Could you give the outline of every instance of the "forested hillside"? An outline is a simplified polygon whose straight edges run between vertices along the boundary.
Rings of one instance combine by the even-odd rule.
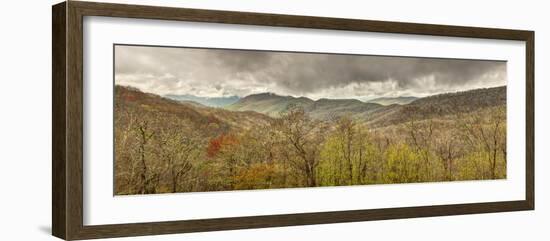
[[[478,89],[467,91],[436,95],[418,99],[406,105],[395,105],[387,106],[382,110],[372,114],[367,118],[371,127],[386,126],[401,123],[407,121],[412,114],[418,119],[439,118],[443,116],[448,116],[451,118],[461,113],[468,113],[495,107],[505,107],[506,103],[506,86]]]
[[[327,120],[331,118],[346,115],[353,115],[365,117],[369,113],[384,106],[373,103],[367,103],[354,99],[320,99],[315,101],[305,97],[280,96],[273,93],[264,93],[259,94],[251,95],[241,99],[235,103],[226,107],[226,109],[236,111],[254,111],[268,115],[272,117],[279,117],[287,110],[293,108],[300,108],[307,112],[313,119]]]
[[[383,105],[352,100],[342,100],[297,98],[267,93],[244,97],[224,109],[208,107],[195,102],[170,100],[129,87],[115,86],[115,191],[116,195],[279,188],[376,184],[468,180],[500,179],[506,177],[506,86],[444,94],[417,99],[408,104]]]
[[[241,99],[235,103],[226,107],[226,109],[236,111],[254,111],[268,115],[273,117],[277,117],[287,109],[291,106],[294,107],[300,107],[305,108],[316,102],[308,98],[304,97],[298,98],[290,96],[280,96],[273,93],[262,93],[247,96]]]

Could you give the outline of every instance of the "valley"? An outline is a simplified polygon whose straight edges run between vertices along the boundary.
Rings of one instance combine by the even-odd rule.
[[[354,185],[496,179],[506,178],[506,86],[477,89],[453,93],[446,93],[420,98],[412,97],[380,98],[365,102],[354,99],[324,99],[314,100],[304,97],[283,96],[272,93],[259,93],[240,98],[235,96],[215,98],[175,95],[161,96],[143,92],[135,88],[116,85],[115,90],[115,189],[116,195],[180,192],[189,192]]]

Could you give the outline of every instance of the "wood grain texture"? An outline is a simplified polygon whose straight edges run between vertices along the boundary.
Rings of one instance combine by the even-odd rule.
[[[176,8],[152,6],[117,4],[100,3],[90,2],[71,2],[75,5],[82,9],[83,15],[94,16],[101,16],[169,20],[192,21],[200,22],[237,24],[267,26],[290,27],[309,28],[333,30],[362,31],[406,34],[482,38],[516,40],[525,40],[531,31],[488,28],[411,23],[367,20],[304,16],[258,13],[193,9]]]
[[[535,32],[530,32],[525,40],[526,42],[526,118],[526,171],[526,201],[529,205],[531,210],[535,208],[535,162],[534,158],[535,150],[535,85],[534,77],[535,69]]]
[[[53,42],[52,46],[53,54],[53,108],[52,201],[52,229],[55,236],[69,240],[178,233],[301,225],[392,219],[527,210],[534,210],[534,32],[530,31],[426,24],[407,23],[300,16],[189,9],[71,1],[70,1],[53,6]],[[88,226],[83,225],[83,78],[83,16],[101,16],[220,23],[336,30],[380,32],[385,33],[412,34],[526,41],[526,91],[527,96],[526,127],[526,200],[515,200],[500,202],[361,210],[260,216],[127,224]]]
[[[66,149],[65,135],[66,126],[65,117],[66,111],[65,92],[66,74],[65,70],[66,62],[66,23],[65,19],[66,3],[60,3],[52,7],[52,234],[57,237],[66,238],[66,174],[66,161],[65,157]]]
[[[66,132],[67,147],[66,154],[67,162],[66,166],[67,170],[67,207],[67,239],[77,239],[83,227],[83,21],[83,16],[78,6],[69,1],[67,8],[67,77],[66,90],[67,111]]]
[[[304,225],[366,221],[411,218],[440,216],[485,213],[528,210],[529,208],[528,204],[523,201],[505,202],[432,206],[363,210],[293,214],[245,217],[212,219],[181,221],[126,224],[91,226],[85,226],[78,238],[86,239],[97,238],[166,234],[242,229]]]

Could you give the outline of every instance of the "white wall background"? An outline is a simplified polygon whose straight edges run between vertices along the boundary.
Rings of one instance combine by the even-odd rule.
[[[549,151],[546,136],[550,134],[548,124],[550,117],[546,103],[550,101],[550,96],[546,93],[550,88],[550,69],[546,68],[550,63],[550,29],[547,24],[550,19],[545,1],[526,0],[520,1],[472,1],[402,0],[364,1],[340,0],[336,1],[292,0],[263,1],[259,0],[203,0],[199,1],[171,0],[158,1],[130,0],[115,2],[149,3],[184,7],[338,17],[399,21],[536,30],[536,211],[397,220],[246,230],[130,238],[119,240],[184,240],[193,241],[240,240],[272,240],[276,241],[309,240],[364,240],[368,239],[401,240],[546,240],[550,237],[548,229],[550,221],[550,174]],[[31,1],[6,1],[0,11],[0,170],[0,240],[57,240],[50,235],[51,203],[51,68],[51,13],[50,6],[58,1],[35,0]]]

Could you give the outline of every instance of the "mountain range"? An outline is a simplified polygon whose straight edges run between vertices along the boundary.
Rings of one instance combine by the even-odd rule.
[[[278,113],[286,108],[286,104],[294,104],[301,106],[306,106],[316,101],[314,101],[305,97],[300,97],[282,96],[272,93],[258,93],[260,94],[255,94],[244,97],[246,103],[235,104],[241,100],[241,98],[237,96],[219,97],[202,97],[188,94],[180,95],[171,94],[163,96],[166,98],[178,101],[187,102],[194,102],[205,106],[222,108],[226,107],[231,110],[245,109],[256,110],[250,105],[258,105],[262,106],[266,103],[257,103],[251,104],[251,102],[277,102],[275,106],[270,105],[273,109],[263,111],[266,113]],[[409,96],[402,96],[398,97],[381,97],[363,102],[378,104],[386,106],[395,104],[402,105],[408,104],[417,99],[417,97]],[[326,100],[339,102],[341,104],[345,104],[347,99],[322,99],[319,101],[327,104]],[[351,101],[356,102],[356,99],[348,99]]]
[[[407,104],[388,104],[368,103],[354,99],[324,99],[314,100],[303,97],[281,96],[270,92],[247,96],[223,107],[213,107],[198,103],[201,99],[177,100],[127,87],[116,85],[114,93],[114,142],[116,190],[117,195],[130,194],[280,188],[289,187],[348,185],[495,179],[506,178],[506,86],[440,94],[416,99]],[[143,176],[157,178],[151,185],[145,185],[140,181],[129,182],[129,177],[138,180]],[[304,111],[288,115],[280,114],[294,106],[301,107]],[[312,170],[320,176],[310,176]],[[178,173],[184,173],[178,182]],[[213,105],[221,102],[206,102]]]
[[[232,104],[225,107],[225,109],[233,111],[254,111],[276,118],[282,113],[290,108],[297,107],[303,108],[312,118],[324,120],[344,115],[348,115],[368,121],[375,122],[374,124],[380,125],[398,122],[402,119],[406,111],[410,111],[412,109],[419,114],[426,116],[437,114],[447,114],[458,109],[462,108],[464,112],[472,111],[481,108],[499,105],[506,103],[506,86],[478,89],[460,92],[440,94],[421,98],[412,97],[380,98],[376,100],[382,103],[375,103],[375,101],[364,102],[354,99],[324,99],[314,100],[303,97],[282,96],[271,93],[254,94],[243,98]]]
[[[234,97],[220,98],[202,98],[190,96],[183,97],[169,96],[160,96],[142,92],[133,88],[117,86],[116,91],[118,96],[116,102],[127,102],[126,104],[140,108],[147,106],[162,112],[169,112],[189,119],[199,123],[209,122],[216,123],[221,129],[232,128],[246,128],[257,123],[266,123],[279,116],[287,110],[294,107],[303,108],[313,119],[328,120],[344,115],[363,120],[373,127],[379,127],[402,123],[411,112],[423,118],[430,118],[460,112],[469,112],[484,108],[506,104],[506,86],[478,89],[460,92],[440,94],[416,99],[407,104],[397,104],[383,105],[378,103],[364,102],[354,99],[324,99],[314,100],[304,97],[283,96],[272,93],[265,93],[250,95],[243,98]],[[132,96],[129,100],[126,96]]]
[[[234,103],[224,108],[234,111],[253,111],[265,114],[272,117],[278,117],[287,110],[291,108],[303,108],[312,118],[319,119],[327,119],[349,113],[361,115],[367,115],[371,112],[384,106],[374,103],[367,103],[354,99],[320,99],[315,101],[305,97],[282,96],[271,93],[264,93],[260,94],[256,94],[245,97]]]
[[[418,97],[408,96],[402,96],[398,97],[383,97],[377,98],[367,101],[367,102],[371,103],[375,103],[383,105],[389,105],[396,104],[403,105],[408,104],[417,99],[418,99]]]
[[[191,95],[176,95],[170,94],[172,95],[165,95],[166,98],[178,101],[184,101],[184,102],[188,101],[195,102],[199,104],[211,107],[224,107],[232,104],[240,100],[239,96],[219,97],[202,97]]]

